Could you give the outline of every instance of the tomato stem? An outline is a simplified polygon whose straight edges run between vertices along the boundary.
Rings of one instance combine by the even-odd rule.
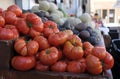
[[[75,42],[72,44],[75,46],[77,46],[77,43]]]
[[[104,61],[101,61],[103,68],[104,66]]]
[[[46,49],[46,54],[49,54],[50,52],[49,48],[47,51]]]
[[[32,22],[31,24],[28,20],[27,23],[27,24],[31,29],[32,26]]]
[[[30,39],[28,40],[24,41],[27,43],[33,40]]]
[[[53,26],[49,26],[49,28],[53,29],[54,27]]]

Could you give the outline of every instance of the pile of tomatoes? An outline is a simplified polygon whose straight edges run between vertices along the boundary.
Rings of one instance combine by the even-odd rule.
[[[81,73],[101,74],[104,70],[110,69],[112,68],[114,64],[114,60],[112,56],[106,51],[105,47],[101,46],[94,46],[90,43],[89,42],[85,42],[83,43],[81,39],[70,30],[61,31],[57,28],[57,24],[55,22],[48,20],[43,23],[40,17],[39,17],[33,13],[28,13],[30,12],[24,13],[22,13],[22,10],[16,5],[11,5],[5,11],[1,10],[0,13],[0,40],[15,40],[14,47],[16,55],[11,59],[11,64],[14,69],[22,71],[27,71],[33,69],[40,71],[47,71],[62,72]]]

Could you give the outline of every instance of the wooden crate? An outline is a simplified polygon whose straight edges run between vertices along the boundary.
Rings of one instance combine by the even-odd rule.
[[[50,72],[42,72],[34,70],[35,69],[28,71],[24,71],[26,72],[19,71],[12,69],[12,67],[10,65],[10,61],[12,57],[13,56],[15,51],[14,51],[13,47],[14,41],[12,40],[10,41],[0,41],[0,51],[1,49],[0,54],[0,79],[108,79],[110,78],[106,75],[100,74],[102,75],[98,75],[84,74],[76,74],[65,72],[64,73],[52,72],[48,71]]]
[[[13,54],[13,42],[15,41],[11,40],[9,41],[1,40],[0,41],[0,70],[8,70],[10,67],[10,63],[9,65],[11,57]]]
[[[4,78],[2,79],[109,79],[109,77],[104,75],[97,75],[83,74],[75,74],[66,72],[60,73],[56,72],[58,73],[54,72],[42,72],[33,70],[25,72],[19,71],[12,70],[8,71],[2,71],[1,75],[3,76],[0,76]]]

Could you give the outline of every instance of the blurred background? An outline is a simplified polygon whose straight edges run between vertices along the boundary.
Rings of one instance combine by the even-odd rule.
[[[62,6],[59,4],[63,3],[64,9],[67,13],[71,13],[76,14],[78,9],[80,10],[81,7],[83,11],[81,12],[86,12],[90,14],[92,15],[90,16],[94,16],[95,13],[98,13],[100,19],[102,19],[102,20],[106,26],[111,26],[109,27],[116,26],[120,26],[119,24],[120,22],[120,0],[47,0],[49,1],[56,2],[56,3],[58,7]],[[1,0],[0,1],[0,7],[4,9],[5,9],[10,5],[15,3],[21,7],[23,9],[28,10],[26,9],[30,9],[35,5],[37,5],[37,3],[40,3],[38,2],[42,0],[3,0],[5,1]]]

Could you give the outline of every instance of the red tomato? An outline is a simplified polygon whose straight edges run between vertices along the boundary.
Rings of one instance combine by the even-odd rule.
[[[49,70],[49,66],[45,65],[43,65],[39,60],[36,64],[35,69],[41,71],[48,71]]]
[[[68,37],[68,41],[69,41],[75,46],[81,46],[82,48],[82,43],[80,38],[76,35],[72,35]]]
[[[102,70],[102,64],[98,57],[97,57],[93,55],[89,54],[86,58],[86,63],[88,72],[92,74],[98,74],[102,73],[103,68]]]
[[[86,71],[87,65],[86,66],[86,61],[83,57],[82,59],[77,60],[81,65],[80,64],[81,70],[82,73]]]
[[[59,46],[64,44],[67,40],[67,35],[65,34],[66,33],[61,31],[57,33],[50,34],[48,38],[49,43],[54,46]],[[53,40],[53,38],[54,38],[54,39]]]
[[[86,56],[92,52],[92,49],[95,47],[89,42],[85,42],[83,43],[84,55]]]
[[[103,66],[104,70],[106,70],[111,69],[114,65],[114,60],[111,54],[107,52],[106,51],[107,54],[104,60],[103,61]]]
[[[7,10],[12,12],[16,14],[16,16],[20,16],[22,14],[22,10],[16,5],[15,4],[10,6],[7,8]]]
[[[5,19],[1,16],[0,17],[0,27],[4,27],[5,23]]]
[[[91,54],[97,57],[101,60],[105,58],[106,56],[106,51],[105,47],[104,47],[97,46],[93,48]]]
[[[79,59],[83,57],[84,53],[84,52],[81,46],[72,44],[70,41],[67,41],[64,45],[63,52],[66,57],[73,60]]]
[[[73,31],[71,30],[66,30],[62,31],[65,32],[68,36],[68,37],[72,35],[73,35]]]
[[[40,36],[41,33],[36,31],[32,28],[30,28],[29,35],[34,38],[35,37]]]
[[[58,58],[58,51],[56,47],[53,47],[46,49],[40,52],[39,57],[40,60],[42,64],[47,65],[51,65],[57,62]]]
[[[44,27],[43,32],[45,37],[48,37],[50,34],[59,32],[59,28],[58,30],[57,25],[55,22],[51,21],[47,20],[49,21],[44,22]]]
[[[67,65],[65,61],[59,61],[57,62],[51,66],[51,70],[57,72],[65,72],[67,68]]]
[[[14,36],[14,38],[18,38],[19,37],[19,33],[15,26],[13,25],[5,25],[4,27],[7,29],[9,29],[13,32]]]
[[[15,39],[19,37],[19,34],[15,26],[11,25],[5,25],[3,29],[2,27],[0,30],[0,39],[3,40],[10,40]]]
[[[26,71],[32,69],[35,65],[36,61],[34,57],[30,56],[25,57],[23,56],[14,56],[12,59],[11,64],[14,69],[22,71]]]
[[[16,23],[16,26],[19,32],[24,34],[28,34],[29,30],[29,27],[28,27],[26,22],[25,19],[18,19]]]
[[[25,12],[27,13],[22,13],[20,17],[21,18],[25,18],[26,20],[26,16],[31,12]]]
[[[39,45],[36,41],[32,40],[33,41],[29,41],[26,46],[27,48],[27,55],[35,55],[37,53],[39,46]]]
[[[77,73],[82,73],[82,72],[81,69],[82,71],[81,63],[80,63],[77,61],[70,61],[67,66],[67,70],[68,72]]]
[[[17,28],[18,29],[20,33],[27,34],[28,34],[32,37],[34,38],[35,37],[40,35],[43,30],[43,24],[41,20],[41,18],[40,18],[36,15],[32,13],[28,13],[25,17],[27,18],[17,20],[16,24]]]
[[[40,18],[36,15],[32,13],[28,13],[28,15],[27,13],[24,19],[21,19],[17,20],[16,25],[20,33],[27,34],[28,34],[32,37],[34,38],[35,37],[40,35],[40,34],[43,30],[43,24],[41,20],[41,18]]]
[[[41,20],[41,18],[40,18],[36,15],[32,13],[28,13],[26,17],[26,20],[29,27],[34,29],[34,30],[38,32],[42,32],[43,30],[43,24]]]
[[[5,20],[5,23],[8,24],[15,24],[15,23],[17,19],[16,15],[12,12],[10,11],[3,11],[5,12],[1,12],[3,13],[1,14]]]
[[[27,41],[21,38],[20,38],[16,40],[14,46],[15,49],[17,53],[18,53],[23,56],[29,55],[32,56],[30,55],[34,55],[38,52],[39,44],[35,41],[33,40],[26,42]]]
[[[41,36],[37,36],[33,39],[38,42],[39,46],[39,50],[43,50],[49,48],[50,46],[47,39],[45,37]]]

